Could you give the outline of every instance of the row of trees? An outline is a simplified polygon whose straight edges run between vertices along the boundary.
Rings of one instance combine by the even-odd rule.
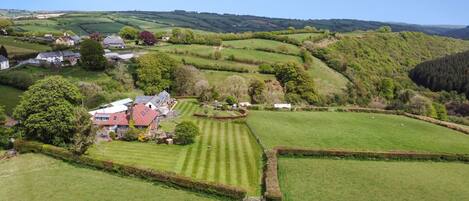
[[[127,40],[140,40],[146,45],[153,45],[157,43],[157,40],[156,35],[148,31],[140,31],[137,29],[133,27],[129,26],[125,26],[120,30],[119,35],[123,38]]]

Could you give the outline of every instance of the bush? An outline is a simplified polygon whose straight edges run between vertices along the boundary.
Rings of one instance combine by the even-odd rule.
[[[228,105],[233,105],[238,103],[238,99],[237,101],[236,97],[232,96],[227,96],[225,101],[226,101]]]
[[[109,131],[109,136],[112,140],[116,140],[117,136],[117,134],[115,132],[111,131],[110,133]]]
[[[178,144],[182,144],[184,145],[193,143],[196,136],[198,136],[200,132],[199,129],[193,122],[189,121],[184,121],[176,125],[175,132],[175,139]]]
[[[122,137],[122,140],[127,141],[137,141],[140,133],[142,132],[138,129],[134,128],[129,128],[127,132],[126,131]]]

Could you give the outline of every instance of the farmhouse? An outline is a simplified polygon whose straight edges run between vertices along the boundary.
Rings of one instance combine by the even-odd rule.
[[[75,45],[75,41],[69,36],[63,36],[56,39],[55,44],[58,45],[70,46],[74,46]]]
[[[54,52],[47,52],[39,53],[36,58],[37,60],[49,63],[61,63],[65,61],[71,63],[69,64],[74,65],[77,63],[81,56],[79,53],[75,53],[71,51],[58,51]]]
[[[126,47],[124,41],[121,37],[117,36],[108,36],[103,40],[103,44],[105,48],[124,48]]]
[[[168,114],[173,103],[173,101],[172,101],[169,93],[165,91],[164,91],[154,96],[137,96],[135,102],[133,103],[138,104],[142,104],[149,108],[153,110],[158,110],[162,115],[166,115]]]
[[[4,57],[5,56],[0,55],[0,70],[4,70],[9,68],[9,62],[8,58]]]

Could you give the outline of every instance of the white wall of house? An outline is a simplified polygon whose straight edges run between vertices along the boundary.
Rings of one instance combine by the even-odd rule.
[[[0,62],[0,70],[4,70],[9,68],[9,61],[3,61],[5,62]]]
[[[50,63],[59,61],[57,62],[63,62],[64,60],[63,56],[51,57],[41,57],[39,54],[36,58],[36,59],[41,60],[43,60],[48,62]]]

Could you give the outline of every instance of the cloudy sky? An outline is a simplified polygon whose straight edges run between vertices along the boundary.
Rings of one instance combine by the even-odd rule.
[[[423,24],[433,24],[440,25],[444,24],[463,25],[469,25],[469,0],[287,0],[169,0],[1,0],[0,8],[9,8],[35,10],[84,10],[91,11],[134,10],[169,11],[178,9],[192,11],[255,15],[273,17],[305,19],[353,19],[370,20],[392,22],[401,22]]]

